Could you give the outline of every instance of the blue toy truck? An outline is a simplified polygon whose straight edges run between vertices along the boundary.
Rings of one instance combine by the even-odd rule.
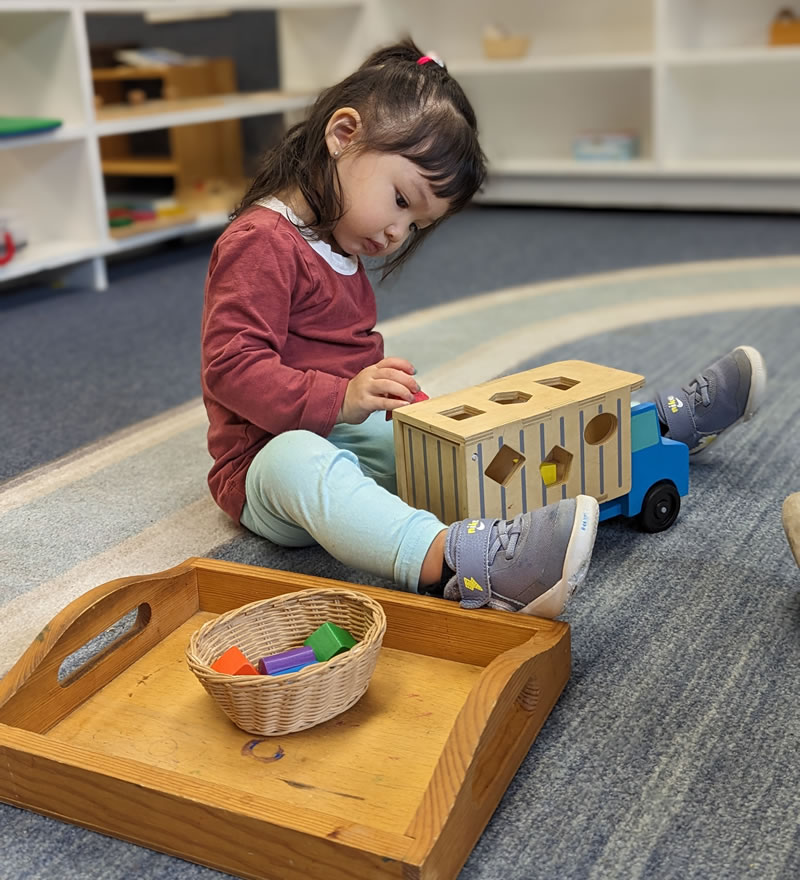
[[[631,409],[631,461],[632,485],[628,494],[600,504],[600,521],[619,516],[632,517],[639,516],[639,522],[644,530],[653,533],[662,531],[672,526],[680,512],[681,496],[688,494],[689,472],[689,451],[687,445],[662,436],[655,405],[651,403],[635,404]]]

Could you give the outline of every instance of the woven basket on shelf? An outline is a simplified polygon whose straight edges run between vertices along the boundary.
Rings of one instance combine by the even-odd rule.
[[[524,57],[528,51],[530,43],[530,38],[525,36],[484,36],[483,42],[485,56],[490,59],[514,59]]]
[[[305,590],[251,603],[223,614],[205,624],[192,635],[186,654],[189,667],[207,691],[234,724],[249,733],[271,736],[299,731],[326,721],[350,708],[366,691],[376,664],[386,626],[385,614],[378,603],[363,594],[345,589],[331,588]],[[349,631],[358,642],[353,648],[327,661],[313,664],[297,672],[276,676],[261,675],[237,676],[218,673],[209,666],[231,646],[237,645],[252,664],[257,667],[259,658],[302,646],[310,634],[327,620]]]

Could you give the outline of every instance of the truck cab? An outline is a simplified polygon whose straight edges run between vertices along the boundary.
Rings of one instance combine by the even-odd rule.
[[[600,505],[600,521],[618,516],[639,517],[640,524],[646,532],[660,532],[670,527],[675,521],[680,510],[681,497],[688,494],[689,482],[689,451],[686,444],[662,436],[655,403],[634,404],[631,408],[631,488],[628,493]]]

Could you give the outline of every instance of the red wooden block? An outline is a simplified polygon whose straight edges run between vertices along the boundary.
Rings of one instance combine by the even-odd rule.
[[[414,398],[413,403],[417,403],[429,399],[428,395],[420,390],[414,394]],[[386,420],[391,420],[392,416],[392,411],[386,411]]]
[[[233,646],[221,655],[211,666],[212,669],[221,673],[235,675],[258,675],[257,671],[249,662],[246,657],[237,646]]]

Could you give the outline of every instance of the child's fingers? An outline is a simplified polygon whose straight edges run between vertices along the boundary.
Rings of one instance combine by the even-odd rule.
[[[402,402],[409,403],[413,401],[415,391],[408,387],[403,383],[389,379],[376,378],[371,389],[372,393],[383,398],[398,398]]]
[[[416,369],[411,362],[405,359],[397,357],[387,357],[380,361],[376,366],[382,368],[395,369],[407,374],[412,375],[416,373]]]
[[[419,386],[414,376],[402,371],[395,369],[389,369],[385,368],[380,370],[376,377],[378,379],[391,381],[401,385],[409,392],[413,395],[419,390]]]
[[[409,405],[409,401],[398,399],[393,397],[383,398],[382,410],[384,408],[387,412],[391,412],[397,409]]]

